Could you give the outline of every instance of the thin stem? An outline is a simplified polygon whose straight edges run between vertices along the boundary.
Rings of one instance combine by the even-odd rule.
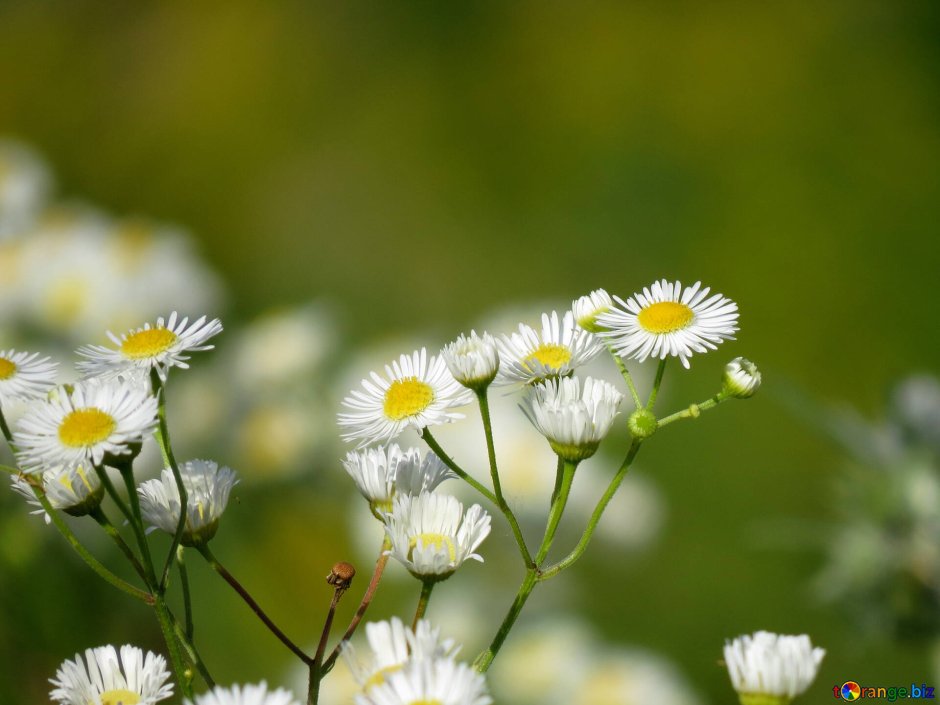
[[[634,440],[624,460],[605,492],[600,499],[591,516],[586,529],[574,550],[566,557],[556,564],[543,570],[537,580],[542,581],[555,576],[578,560],[585,551],[607,505],[619,487],[640,448],[641,441]]]
[[[188,576],[188,572],[185,564],[184,547],[180,546],[177,549],[176,561],[181,581],[184,610],[185,635],[188,641],[192,641],[194,633],[194,627],[192,610],[190,586]]]
[[[634,382],[631,375],[622,358],[616,351],[613,346],[609,341],[605,340],[606,347],[616,364],[627,385],[636,408],[639,409],[643,406]]]
[[[431,433],[429,427],[425,427],[421,433],[421,437],[442,461],[456,474],[464,480],[491,502],[499,506],[496,496],[487,488],[471,476],[456,464],[444,451]]]
[[[177,486],[180,502],[180,515],[164,565],[160,582],[160,590],[165,589],[177,548],[181,543],[186,521],[188,505],[188,497],[177,462],[172,449],[166,416],[166,389],[155,368],[151,368],[151,383],[154,394],[158,402],[158,425],[156,436],[164,459],[171,469]]]
[[[556,478],[557,491],[553,500],[545,532],[542,543],[535,558],[536,565],[540,565],[545,558],[550,548],[567,503],[576,468],[578,462],[562,461],[561,471]],[[557,481],[560,475],[560,482]]]
[[[357,610],[339,643],[334,647],[329,656],[325,661],[321,670],[321,674],[326,674],[332,669],[340,652],[342,643],[346,641],[352,637],[370,605],[380,582],[389,558],[388,550],[391,546],[391,541],[386,533],[381,547],[370,582]]]
[[[703,412],[711,409],[730,398],[730,395],[720,392],[713,397],[700,403],[691,405],[685,409],[678,411],[663,418],[658,421],[658,428],[664,426],[679,420],[691,418],[696,418]]]
[[[424,580],[422,584],[422,588],[416,609],[411,628],[413,632],[416,630],[418,622],[424,617],[431,595],[433,589],[436,583],[436,580]]]
[[[1,407],[0,410],[0,431],[3,435],[11,449],[15,454],[16,449],[11,431],[4,416]]]
[[[183,626],[175,616],[171,613],[170,615],[173,622],[173,627],[175,634],[187,655],[209,688],[214,688],[215,682],[204,663],[201,657],[191,639],[187,637]]]
[[[143,525],[143,521],[140,507],[139,498],[134,480],[132,462],[128,462],[117,467],[124,481],[129,498],[132,517],[128,517],[138,542],[145,568],[146,568],[152,584],[156,586],[156,580],[153,561],[150,551],[149,545]],[[165,586],[161,586],[159,591],[163,593]]]
[[[516,596],[496,634],[490,646],[478,656],[474,662],[474,667],[480,672],[487,671],[509,633],[522,610],[537,581],[538,569],[529,568]]]
[[[338,602],[346,590],[346,586],[338,586],[334,591],[313,662],[309,669],[308,705],[317,705],[319,693],[319,686],[323,676],[322,665],[327,642],[330,633]]]
[[[192,698],[192,674],[185,667],[180,649],[180,643],[177,639],[174,627],[174,619],[170,613],[163,595],[157,593],[155,609],[176,677],[185,697]]]
[[[145,583],[149,585],[148,581],[148,577],[144,568],[131,548],[124,540],[117,529],[111,522],[99,504],[99,506],[92,510],[89,514],[112,539],[134,568],[137,573]]]
[[[228,571],[213,555],[206,544],[197,547],[199,551],[215,571],[234,589],[265,625],[285,646],[308,666],[314,661],[292,641],[286,635],[267,615],[250,594]]]
[[[646,407],[647,410],[652,410],[659,392],[663,377],[667,360],[667,358],[662,358],[659,362],[653,385]]]
[[[29,482],[36,497],[54,525],[73,548],[92,570],[113,586],[134,597],[148,604],[153,605],[155,600],[154,596],[133,586],[110,571],[95,558],[81,543],[61,517],[59,513],[51,505],[43,489],[35,484],[35,480]]]
[[[523,559],[527,567],[531,567],[535,565],[527,546],[519,524],[514,514],[503,496],[498,471],[487,392],[486,388],[477,392],[482,421],[485,433],[491,475],[497,505],[508,521]]]

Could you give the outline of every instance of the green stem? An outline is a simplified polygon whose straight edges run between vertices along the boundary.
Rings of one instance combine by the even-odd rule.
[[[691,418],[696,418],[703,412],[711,409],[730,398],[730,395],[720,392],[713,397],[698,404],[692,404],[687,408],[669,415],[663,418],[658,421],[658,428],[664,426],[679,420]]]
[[[91,569],[110,584],[128,594],[148,604],[153,605],[155,600],[154,596],[131,585],[110,571],[95,558],[90,553],[81,543],[61,517],[59,513],[51,505],[43,489],[30,481],[29,483],[36,497],[54,525],[73,548]]]
[[[497,505],[506,518],[510,526],[522,557],[527,567],[531,567],[535,565],[527,546],[519,524],[514,514],[503,496],[498,471],[487,392],[486,388],[477,392],[481,416],[485,433],[491,475]]]
[[[165,387],[156,370],[151,368],[151,383],[154,394],[158,402],[158,427],[156,435],[164,460],[171,468],[178,490],[180,502],[180,515],[164,565],[160,582],[160,589],[165,589],[173,561],[176,555],[176,551],[181,542],[185,527],[188,505],[188,497],[177,462],[172,449],[166,416],[166,392]]]
[[[144,582],[149,585],[147,573],[130,546],[126,543],[116,527],[112,524],[104,512],[100,505],[93,510],[89,514],[112,539],[134,568],[137,573]]]
[[[430,431],[429,427],[425,427],[421,433],[421,437],[442,461],[455,473],[495,505],[499,506],[496,496],[488,489],[456,464],[454,460],[447,455],[436,440]]]
[[[271,632],[293,653],[308,666],[313,663],[313,659],[306,655],[267,615],[246,589],[242,586],[214,556],[207,545],[204,544],[198,547],[199,551],[215,571],[233,588]]]
[[[15,454],[16,449],[11,431],[4,416],[1,407],[0,410],[0,431],[3,435],[11,449]]]
[[[436,582],[435,580],[424,580],[422,584],[422,588],[416,609],[411,628],[413,632],[416,630],[418,622],[424,617],[431,595],[433,589]]]
[[[659,362],[653,385],[646,407],[647,410],[652,410],[659,392],[665,370],[667,358],[663,358]]]
[[[185,563],[184,548],[180,545],[177,549],[176,561],[181,581],[184,610],[185,635],[188,641],[192,641],[194,633],[194,626],[192,610],[190,586],[188,576],[188,572]]]
[[[606,507],[620,485],[631,465],[641,445],[641,441],[634,440],[623,462],[603,495],[600,499],[591,516],[586,529],[575,549],[565,558],[556,564],[543,570],[537,579],[540,581],[550,579],[577,561],[585,551],[601,518]]]
[[[334,648],[324,663],[320,674],[326,674],[332,669],[339,654],[342,643],[351,638],[365,614],[374,596],[380,582],[389,558],[388,552],[391,547],[391,541],[386,532],[370,582],[357,610],[339,643]]]
[[[474,667],[480,672],[486,672],[503,644],[536,584],[538,572],[536,568],[529,568],[516,596],[490,646],[478,656],[474,662]]]
[[[116,466],[123,479],[128,495],[132,517],[130,521],[139,545],[144,565],[147,570],[153,585],[157,585],[154,569],[154,565],[144,527],[140,506],[139,498],[134,479],[132,461]],[[161,585],[159,592],[165,592],[165,585]]]
[[[320,683],[323,676],[322,664],[327,642],[334,618],[337,605],[346,589],[345,585],[335,589],[322,631],[314,659],[309,668],[308,701],[308,705],[316,705],[318,701]]]
[[[560,472],[556,477],[556,490],[550,510],[546,528],[542,543],[535,558],[536,565],[540,565],[545,558],[552,544],[557,529],[565,509],[568,499],[576,468],[578,463],[570,461],[562,461]]]
[[[206,684],[210,689],[215,687],[215,682],[204,663],[201,657],[191,639],[187,637],[183,626],[175,616],[171,614],[174,631],[179,642],[181,644],[189,659],[194,665]]]
[[[174,627],[174,620],[168,608],[163,595],[157,593],[155,609],[177,681],[182,689],[184,697],[192,698],[192,675],[185,667],[180,649],[180,643],[177,639]]]
[[[616,364],[627,385],[636,408],[639,409],[643,406],[634,382],[631,375],[622,358],[616,351],[611,343],[605,340],[606,347]]]

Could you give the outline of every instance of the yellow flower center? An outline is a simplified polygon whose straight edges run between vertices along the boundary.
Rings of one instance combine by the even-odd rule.
[[[103,692],[100,697],[102,705],[136,705],[142,701],[140,695],[131,691],[123,689],[116,689]]]
[[[141,359],[155,356],[166,351],[177,339],[177,334],[163,327],[141,330],[127,335],[121,345],[121,353],[126,357],[132,359]]]
[[[15,363],[5,358],[0,357],[0,380],[6,380],[11,378],[16,373],[17,367]]]
[[[687,327],[694,320],[694,313],[689,307],[682,303],[666,301],[655,303],[641,310],[637,318],[639,323],[646,331],[656,334],[670,333]]]
[[[409,377],[393,381],[386,392],[383,409],[385,416],[394,421],[398,421],[408,417],[416,415],[428,407],[434,399],[434,392],[431,386],[415,377]]]
[[[84,447],[91,446],[104,440],[113,432],[117,425],[113,417],[97,408],[92,407],[74,410],[66,416],[59,427],[58,433],[60,441],[65,445],[71,447]]]
[[[379,670],[368,679],[366,681],[363,685],[363,692],[367,692],[372,687],[384,683],[388,675],[402,669],[404,664],[397,664],[395,665],[388,666]]]
[[[409,560],[412,560],[413,552],[420,540],[422,547],[432,546],[435,550],[439,551],[446,547],[451,562],[456,561],[456,549],[451,538],[442,534],[436,533],[422,533],[412,537],[409,542]]]
[[[525,359],[524,363],[528,363],[527,368],[532,362],[539,363],[545,367],[558,370],[565,364],[571,360],[571,352],[566,346],[548,343],[544,343],[537,348]]]

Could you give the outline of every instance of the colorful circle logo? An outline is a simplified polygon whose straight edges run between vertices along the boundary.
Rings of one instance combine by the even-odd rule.
[[[844,700],[851,701],[858,699],[861,695],[861,689],[858,683],[851,681],[844,683],[841,687],[841,696]]]

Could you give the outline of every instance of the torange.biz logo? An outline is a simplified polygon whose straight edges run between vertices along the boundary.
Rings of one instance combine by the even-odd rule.
[[[861,699],[883,699],[889,702],[894,702],[899,699],[935,699],[934,688],[923,684],[919,685],[883,687],[871,686],[864,686],[854,681],[847,681],[840,686],[836,685],[832,689],[834,697],[849,701],[853,701]]]

